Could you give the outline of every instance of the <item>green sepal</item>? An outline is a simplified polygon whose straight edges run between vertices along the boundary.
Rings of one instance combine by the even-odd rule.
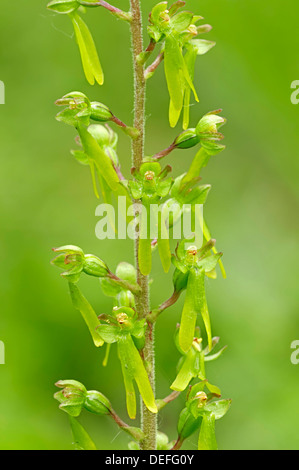
[[[187,29],[191,25],[193,18],[193,13],[189,11],[184,11],[177,14],[171,18],[170,24],[171,28],[177,32],[177,33],[181,33]]]
[[[87,274],[96,277],[100,278],[107,277],[109,273],[109,270],[106,264],[101,259],[94,255],[90,254],[86,254],[84,258],[84,264],[83,271]]]
[[[170,17],[171,17],[176,14],[178,10],[184,6],[185,6],[186,2],[187,1],[181,0],[177,0],[168,8]]]
[[[223,254],[224,253],[218,253],[211,255],[204,258],[198,261],[198,266],[205,270],[206,274],[207,273],[213,270],[214,270]]]
[[[112,344],[118,341],[119,335],[119,327],[115,325],[100,324],[97,328],[97,332],[103,341],[104,342],[108,344]]]
[[[95,414],[100,416],[105,415],[109,415],[111,410],[111,404],[107,398],[101,393],[97,391],[92,391],[87,392],[84,404],[84,408],[88,411]]]
[[[77,126],[79,122],[87,127],[90,123],[90,119],[89,114],[85,116],[79,116],[78,113],[78,109],[73,109],[67,108],[59,112],[56,116],[56,120],[72,126]]]
[[[132,180],[128,182],[128,187],[133,198],[137,200],[141,199],[141,198],[143,194],[143,185],[138,181],[136,181]]]
[[[149,25],[147,28],[147,31],[150,38],[154,40],[154,42],[158,43],[163,35],[163,33],[161,33],[157,27],[153,25]]]
[[[187,149],[191,148],[195,146],[199,143],[199,139],[195,131],[195,128],[189,128],[191,129],[187,129],[184,131],[175,139],[174,144],[178,149]]]
[[[215,42],[202,39],[193,39],[188,42],[194,47],[197,55],[201,55],[205,54],[217,44]]]
[[[83,152],[85,151],[75,150],[71,150],[71,154],[75,157],[77,161],[83,165],[84,165],[88,166],[89,164],[88,156]]]
[[[205,408],[205,410],[213,414],[215,418],[215,420],[218,420],[222,418],[228,411],[231,405],[232,400],[230,399],[225,399],[221,400],[218,400],[207,404]]]

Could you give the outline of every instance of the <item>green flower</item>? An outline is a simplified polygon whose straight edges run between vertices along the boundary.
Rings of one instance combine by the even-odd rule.
[[[100,278],[109,276],[110,272],[106,264],[101,259],[94,255],[90,254],[85,255],[81,248],[71,245],[67,245],[57,248],[52,249],[57,253],[59,253],[57,257],[53,259],[51,263],[56,266],[65,270],[61,275],[70,282],[74,283],[78,282],[82,272],[92,276]]]
[[[148,33],[152,42],[161,44],[161,52],[164,56],[165,74],[170,97],[169,117],[170,125],[175,127],[179,119],[183,108],[183,128],[187,130],[189,123],[189,116],[191,89],[197,102],[198,100],[197,94],[193,84],[195,64],[197,56],[207,53],[216,43],[200,39],[197,39],[197,35],[209,32],[212,26],[208,25],[201,25],[197,26],[198,21],[202,20],[203,18],[188,11],[177,12],[186,2],[176,1],[170,8],[166,2],[158,3],[152,10],[149,19]]]
[[[205,149],[208,154],[213,155],[220,152],[226,147],[218,143],[220,141],[225,137],[218,131],[220,127],[226,123],[226,119],[218,115],[222,110],[216,110],[218,111],[213,111],[205,115],[198,123],[196,127],[196,133],[199,139],[201,146]]]
[[[62,380],[54,384],[58,387],[63,389],[55,394],[54,398],[60,402],[59,408],[67,413],[71,416],[75,417],[79,416],[81,412],[86,399],[87,391],[83,384],[79,382],[72,380]]]
[[[158,412],[154,396],[145,367],[136,345],[140,344],[144,345],[144,338],[146,326],[146,319],[138,320],[137,313],[131,308],[125,307],[113,308],[112,315],[100,315],[99,319],[107,324],[102,323],[97,330],[102,339],[108,344],[117,343],[118,355],[121,365],[126,392],[126,398],[128,414],[131,419],[135,419],[136,415],[136,396],[133,382],[135,381],[145,404],[151,412],[156,413]]]
[[[186,407],[182,411],[179,418],[178,427],[178,441],[181,445],[184,440],[190,437],[195,432],[199,430],[198,449],[201,450],[217,450],[217,445],[215,433],[215,421],[220,419],[226,414],[230,407],[231,403],[230,399],[212,401],[215,396],[207,394],[203,391],[206,385],[205,381],[195,385],[190,390],[187,397]]]
[[[142,164],[139,172],[133,170],[134,181],[128,181],[128,188],[133,198],[137,200],[141,200],[143,205],[141,213],[139,217],[140,221],[140,235],[138,256],[140,269],[143,275],[147,275],[151,273],[152,259],[152,247],[151,243],[154,237],[152,236],[153,227],[155,227],[159,253],[162,265],[165,272],[169,271],[171,263],[171,254],[167,229],[165,222],[162,216],[161,220],[160,231],[159,228],[159,211],[157,210],[162,199],[168,195],[174,180],[166,175],[171,171],[171,166],[166,166],[162,171],[160,163],[150,161]]]
[[[199,250],[196,246],[191,245],[186,249],[185,247],[187,240],[183,240],[176,248],[176,256],[172,256],[172,261],[176,268],[173,278],[174,288],[176,292],[180,292],[186,288],[186,295],[181,318],[181,324],[179,334],[179,341],[181,349],[187,353],[192,346],[198,313],[201,314],[207,333],[209,348],[212,349],[212,337],[210,320],[205,293],[205,277],[206,273],[213,272],[222,254],[223,253],[211,254],[211,248],[215,245],[215,241],[211,240]]]
[[[221,356],[226,347],[224,347],[211,356],[211,352],[219,342],[219,337],[212,338],[212,347],[210,350],[208,346],[204,349],[202,347],[202,339],[199,334],[199,329],[196,327],[195,334],[193,339],[192,346],[186,354],[180,347],[179,340],[179,331],[177,328],[175,339],[176,345],[181,354],[183,355],[178,364],[178,373],[176,378],[170,388],[177,391],[182,391],[186,389],[192,379],[196,377],[205,382],[207,387],[211,393],[212,393],[220,397],[221,393],[219,388],[209,383],[206,378],[205,366],[205,362],[214,360]]]
[[[51,263],[56,266],[65,270],[60,275],[65,278],[70,282],[74,283],[78,282],[82,272],[84,268],[84,254],[81,248],[71,245],[68,245],[57,248],[52,249],[55,253],[59,253],[57,257],[53,259]]]

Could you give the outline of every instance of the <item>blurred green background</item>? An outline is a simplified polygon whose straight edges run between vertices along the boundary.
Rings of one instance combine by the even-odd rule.
[[[73,129],[55,121],[54,100],[75,88],[108,105],[125,122],[132,121],[132,74],[128,27],[101,9],[90,10],[86,17],[96,41],[106,78],[104,86],[91,88],[85,81],[69,18],[47,12],[44,1],[21,0],[2,5],[0,23],[0,79],[6,84],[6,104],[0,106],[1,152],[0,190],[0,271],[1,290],[0,338],[6,345],[6,365],[0,365],[0,449],[72,449],[67,414],[60,412],[53,396],[57,379],[73,378],[81,381],[90,389],[98,389],[109,396],[115,408],[125,418],[124,393],[119,366],[114,349],[108,369],[101,367],[104,351],[95,349],[80,315],[71,306],[66,283],[50,265],[51,247],[71,243],[102,256],[113,270],[120,260],[133,261],[131,241],[98,241],[94,234],[96,200],[93,194],[88,170],[78,164],[69,153],[75,135]],[[192,123],[208,111],[221,107],[228,122],[225,128],[227,150],[213,158],[203,173],[203,182],[213,184],[204,214],[222,252],[229,277],[208,282],[207,289],[214,334],[221,336],[221,344],[230,346],[218,362],[207,364],[210,381],[220,386],[224,396],[234,399],[232,409],[216,427],[220,449],[298,449],[299,395],[299,367],[290,363],[290,343],[299,337],[298,294],[298,156],[299,106],[290,104],[291,82],[299,78],[298,2],[271,0],[187,0],[187,7],[201,14],[214,28],[205,38],[217,41],[217,47],[198,60],[196,79],[201,104],[192,107]],[[170,130],[167,121],[168,99],[162,68],[148,84],[146,151],[150,154],[168,146],[179,130]],[[179,356],[173,344],[173,333],[180,316],[180,304],[161,315],[157,330],[157,387],[159,397],[167,396]],[[128,440],[109,420],[84,413],[81,419],[100,449],[126,448]],[[152,301],[155,306],[171,294],[171,277],[162,273],[159,261],[154,259]],[[84,278],[80,285],[99,313],[110,311],[111,301],[102,295],[97,280]],[[183,405],[183,397],[163,411],[159,419],[159,427],[174,439],[178,414]],[[168,160],[177,176],[191,161],[194,151],[175,152]],[[126,175],[130,166],[130,146],[123,133],[120,137],[119,152]],[[144,19],[155,2],[143,0]],[[115,0],[114,5],[127,9],[129,1]],[[185,448],[196,449],[195,436],[186,443]]]

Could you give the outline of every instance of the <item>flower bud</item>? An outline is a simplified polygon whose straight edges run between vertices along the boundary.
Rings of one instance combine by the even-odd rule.
[[[64,269],[64,271],[61,275],[66,278],[70,282],[78,282],[81,273],[83,269],[84,259],[84,255],[83,251],[79,247],[71,245],[68,245],[57,248],[54,248],[53,251],[60,254],[50,262],[60,268]]]
[[[87,274],[96,277],[100,278],[107,277],[109,270],[106,264],[101,259],[96,256],[91,254],[87,254],[84,258],[84,262],[83,271]]]
[[[99,415],[106,415],[110,413],[111,409],[111,404],[107,398],[101,393],[97,391],[88,391],[86,395],[84,406],[85,409],[90,412]]]
[[[183,132],[175,139],[174,144],[177,149],[186,149],[191,148],[197,145],[198,144],[200,140],[197,134],[195,129],[187,129],[187,130]]]
[[[66,14],[70,13],[77,9],[80,5],[77,0],[52,0],[47,6],[48,9],[55,11],[59,13]]]
[[[75,417],[79,416],[82,410],[86,397],[87,392],[86,389],[82,383],[72,380],[60,380],[55,385],[63,390],[58,392],[54,394],[54,398],[60,402],[59,408],[67,413],[71,416]]]
[[[94,120],[100,122],[106,122],[110,121],[113,117],[113,115],[109,108],[103,104],[98,102],[92,102],[91,105],[91,111],[90,118]]]
[[[99,124],[93,124],[89,126],[88,130],[101,147],[106,147],[113,146],[113,145],[115,141],[115,134],[111,129]]]
[[[133,308],[135,307],[135,303],[134,296],[132,292],[128,290],[121,290],[121,291],[117,296],[117,300],[119,305],[127,307]]]

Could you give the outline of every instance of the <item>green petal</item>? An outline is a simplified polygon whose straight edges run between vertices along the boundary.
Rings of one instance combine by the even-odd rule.
[[[228,411],[231,405],[231,400],[229,399],[226,399],[222,400],[214,401],[206,406],[206,410],[210,412],[215,416],[215,420],[218,420],[222,418]]]
[[[194,39],[189,41],[189,43],[193,46],[195,50],[197,55],[202,55],[206,53],[217,44],[215,42],[202,39]]]

